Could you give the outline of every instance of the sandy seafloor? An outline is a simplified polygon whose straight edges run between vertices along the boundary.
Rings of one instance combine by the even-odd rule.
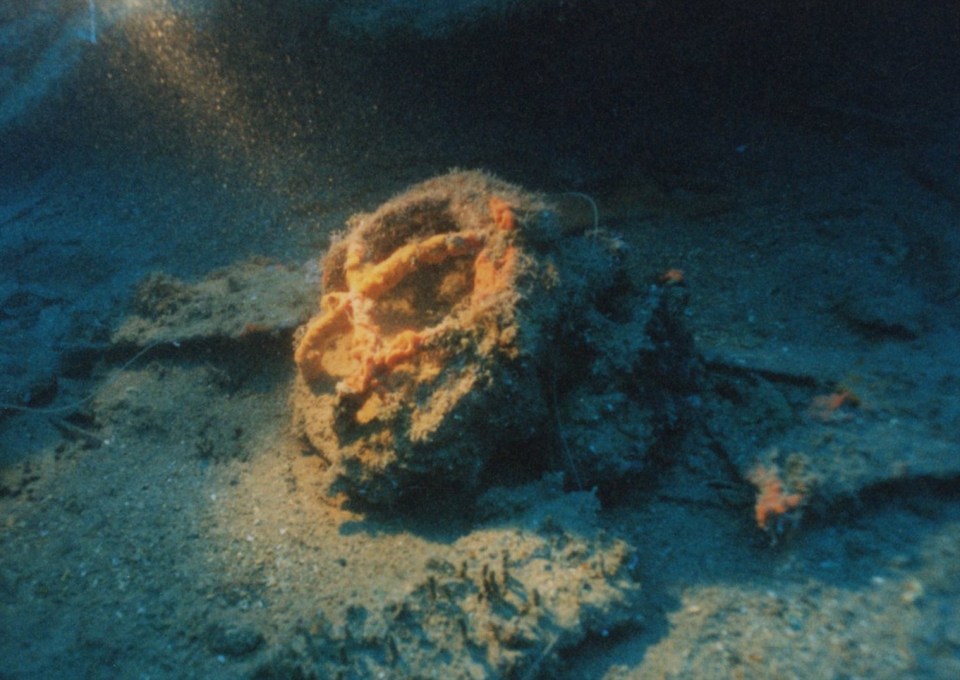
[[[85,56],[64,89],[28,120],[5,131],[0,203],[0,438],[0,678],[489,677],[612,678],[960,678],[960,119],[935,68],[955,42],[924,60],[908,50],[821,65],[806,89],[763,97],[755,91],[773,87],[741,61],[723,78],[693,58],[659,55],[677,71],[638,79],[654,94],[603,122],[623,126],[608,135],[590,131],[589,70],[546,75],[546,94],[533,90],[529,73],[510,77],[508,48],[470,86],[462,82],[455,37],[393,62],[382,52],[364,62],[362,47],[284,71],[282,59],[237,64],[243,45],[217,63],[202,43],[151,48],[120,21]],[[691,295],[686,321],[707,369],[730,377],[723,451],[705,437],[690,436],[652,480],[602,497],[530,483],[496,507],[439,507],[387,516],[340,509],[318,491],[324,467],[289,431],[293,329],[316,304],[317,260],[347,217],[453,166],[482,168],[533,191],[589,193],[599,205],[601,225],[627,243],[629,270],[641,282],[678,267]],[[283,311],[264,324],[235,305],[214,306],[181,338],[175,328],[130,364],[146,343],[118,342],[116,332],[131,316],[137,283],[155,271],[195,284],[230,267],[244,296]],[[500,564],[507,544],[557,562],[538,576],[518,570],[517,580],[559,593],[537,614],[523,608],[524,633],[502,633],[517,612],[484,613],[452,595],[446,608],[436,605],[435,584],[474,579],[459,572]],[[776,544],[756,526],[748,470],[755,461],[801,453],[820,489]],[[809,410],[816,398],[843,388],[858,398],[825,414]],[[869,61],[884,97],[856,91]],[[604,72],[602,106],[618,101],[609,88],[628,77]],[[611,545],[625,551],[622,567],[594,563]],[[288,85],[318,97],[311,119],[306,96],[275,99]],[[541,35],[526,54],[545,60],[552,42]],[[697,72],[697,88],[676,83],[684,67]],[[288,79],[271,91],[267,68]],[[417,70],[435,51],[442,66]],[[294,60],[307,42],[283,45]],[[595,41],[609,27],[577,31]],[[187,74],[175,60],[194,52]]]

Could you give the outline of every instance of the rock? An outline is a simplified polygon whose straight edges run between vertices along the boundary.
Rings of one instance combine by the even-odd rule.
[[[165,342],[184,343],[202,340],[239,339],[255,334],[290,331],[305,320],[310,312],[310,280],[304,271],[266,260],[260,259],[238,263],[213,272],[200,282],[190,284],[163,273],[150,274],[140,283],[132,305],[132,312],[112,337],[114,345],[146,345]]]
[[[635,624],[643,593],[634,571],[640,557],[623,541],[607,535],[599,526],[599,501],[589,492],[564,493],[555,475],[542,480],[510,489],[494,488],[484,496],[495,507],[493,513],[473,531],[432,552],[421,565],[409,564],[399,588],[383,591],[383,601],[375,606],[347,605],[342,611],[319,614],[281,642],[281,649],[258,666],[255,677],[272,678],[299,677],[299,669],[307,667],[318,677],[402,677],[513,678],[557,677],[563,654],[577,648],[587,637],[607,635]]]
[[[240,657],[256,651],[264,642],[264,637],[260,632],[250,627],[230,625],[214,624],[207,630],[207,643],[210,650],[215,653],[233,657]]]
[[[850,328],[866,339],[875,340],[915,340],[920,337],[929,325],[927,320],[928,308],[921,294],[911,286],[900,282],[878,281],[868,281],[859,286],[851,285],[845,295],[841,296],[835,306],[835,312]]]

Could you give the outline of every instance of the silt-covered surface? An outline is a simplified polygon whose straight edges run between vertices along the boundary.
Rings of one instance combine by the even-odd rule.
[[[383,3],[157,3],[125,7],[97,1],[97,42],[91,41],[88,6],[26,3],[0,17],[15,62],[1,75],[0,299],[0,677],[355,678],[953,677],[958,675],[960,403],[957,139],[955,7],[930,1],[920,13],[881,3],[867,11],[824,2],[746,12],[710,4],[534,3],[515,13],[499,2],[427,6],[398,20]]]

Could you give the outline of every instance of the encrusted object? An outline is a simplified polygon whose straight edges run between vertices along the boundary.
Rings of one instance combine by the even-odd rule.
[[[347,234],[334,241],[323,262],[323,285],[319,313],[298,331],[294,356],[298,369],[292,400],[297,428],[330,465],[331,490],[374,505],[390,505],[408,494],[465,491],[473,495],[495,468],[532,471],[564,467],[578,487],[614,470],[639,469],[651,443],[635,436],[623,462],[597,461],[594,453],[564,450],[558,415],[580,407],[560,402],[599,392],[613,405],[641,392],[634,384],[642,352],[657,349],[650,332],[659,302],[653,299],[620,303],[618,289],[629,290],[618,277],[622,267],[613,239],[562,236],[557,216],[540,197],[481,172],[455,171],[412,187],[371,213],[353,216]],[[579,430],[586,428],[605,439],[618,415],[612,412],[604,423],[572,423]],[[571,433],[571,442],[591,438],[580,431]],[[616,320],[597,307],[609,304]],[[572,379],[590,384],[573,388]]]
[[[375,503],[390,502],[407,483],[474,486],[487,458],[500,447],[531,437],[546,411],[539,386],[537,359],[543,324],[531,316],[556,316],[556,309],[544,303],[552,283],[547,264],[527,252],[520,224],[535,220],[546,206],[536,197],[480,172],[456,172],[422,183],[371,213],[352,217],[347,235],[334,243],[325,258],[321,310],[298,334],[295,358],[299,371],[293,400],[298,422],[311,444],[333,463],[346,490]]]

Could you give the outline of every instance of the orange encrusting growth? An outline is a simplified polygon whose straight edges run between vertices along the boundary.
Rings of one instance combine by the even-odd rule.
[[[683,283],[685,280],[685,275],[683,270],[676,268],[672,268],[663,272],[659,277],[659,282],[663,284],[671,285]]]
[[[475,304],[492,294],[504,289],[513,276],[516,267],[517,253],[515,246],[509,246],[501,256],[492,258],[487,248],[480,252],[477,257],[474,264],[474,281],[472,297],[472,303]]]
[[[819,422],[829,422],[841,419],[838,412],[843,406],[856,407],[860,406],[860,398],[848,389],[841,388],[832,393],[813,397],[807,411],[808,417]]]
[[[769,528],[770,522],[782,516],[799,507],[803,501],[803,495],[798,493],[786,493],[776,468],[767,468],[759,464],[748,476],[757,488],[758,492],[755,507],[755,516],[758,527],[765,530]]]
[[[473,279],[469,302],[472,309],[491,295],[508,287],[514,278],[518,251],[502,237],[492,237],[498,232],[512,232],[517,224],[512,208],[505,201],[494,196],[487,202],[495,231],[471,230],[431,235],[415,242],[402,245],[380,262],[367,262],[364,244],[356,241],[348,245],[343,266],[347,290],[330,292],[323,297],[320,314],[309,322],[295,351],[294,358],[304,378],[311,382],[326,374],[338,379],[336,393],[363,395],[375,384],[377,377],[414,358],[424,343],[438,332],[437,326],[419,330],[405,329],[387,338],[374,319],[377,302],[405,279],[425,267],[476,254],[472,262]]]
[[[468,255],[480,249],[484,243],[483,235],[475,231],[465,231],[451,234],[438,234],[416,243],[412,243],[401,247],[380,263],[362,268],[361,255],[355,254],[348,254],[346,274],[351,291],[375,300],[393,288],[422,265],[438,264],[448,259]]]
[[[500,229],[504,231],[513,231],[516,227],[516,218],[511,206],[502,199],[496,196],[494,196],[489,199],[488,205],[495,224]]]

